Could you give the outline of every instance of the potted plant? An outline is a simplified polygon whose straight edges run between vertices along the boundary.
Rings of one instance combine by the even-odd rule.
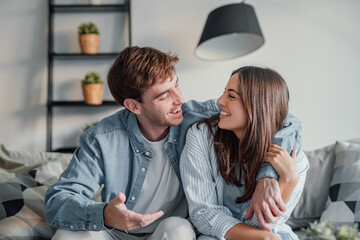
[[[81,23],[78,28],[79,37],[79,41],[81,50],[82,53],[87,54],[97,54],[99,49],[99,31],[97,27],[94,23],[90,22],[86,23]]]
[[[305,232],[306,236],[305,240],[356,240],[360,239],[360,234],[357,222],[353,226],[349,225],[334,226],[333,219],[331,218],[330,220],[321,222],[315,221],[314,222],[309,224],[309,225],[306,229],[304,228],[300,229],[304,232]]]
[[[103,81],[99,74],[95,72],[88,72],[85,77],[82,81],[82,86],[84,98],[85,103],[91,105],[101,105],[103,101]]]

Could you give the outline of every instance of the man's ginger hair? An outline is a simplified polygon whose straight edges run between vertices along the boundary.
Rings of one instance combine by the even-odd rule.
[[[125,99],[130,98],[142,102],[142,95],[144,91],[160,81],[165,81],[168,77],[172,77],[175,72],[174,66],[179,60],[177,56],[170,53],[165,53],[154,48],[146,47],[131,46],[124,49],[119,55],[109,71],[107,78],[108,85],[111,93],[117,103],[123,105]]]

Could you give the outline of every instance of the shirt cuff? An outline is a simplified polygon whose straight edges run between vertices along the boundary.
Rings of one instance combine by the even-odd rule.
[[[88,227],[89,232],[90,231],[98,231],[106,229],[105,225],[104,216],[104,207],[109,203],[103,202],[95,202],[87,206],[88,213],[87,216],[87,222],[92,224]]]
[[[225,237],[226,232],[235,225],[242,222],[233,217],[229,216],[223,216],[218,218],[217,218],[215,222],[214,221],[214,226],[212,230],[212,235],[222,240],[225,240],[224,235]]]
[[[277,180],[280,178],[272,166],[268,162],[264,162],[257,174],[256,177],[256,181],[257,181],[262,178],[269,177],[273,178]]]

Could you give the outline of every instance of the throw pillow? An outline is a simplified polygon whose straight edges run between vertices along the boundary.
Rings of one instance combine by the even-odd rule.
[[[25,151],[15,151],[9,150],[2,144],[0,144],[0,168],[4,169],[9,172],[20,173],[26,173],[34,168],[46,163],[57,159],[60,157],[68,156],[67,157],[71,158],[72,154],[57,153],[51,152],[47,152]]]
[[[338,141],[335,148],[336,159],[333,170],[333,175],[329,190],[329,194],[327,202],[326,208],[321,217],[320,221],[326,221],[333,217],[335,225],[342,225],[347,224],[352,225],[355,223],[360,223],[360,148],[360,144]]]
[[[298,204],[294,209],[287,222],[288,225],[294,229],[299,229],[303,227],[307,227],[309,222],[312,222],[319,219],[325,207],[328,195],[328,189],[330,184],[333,166],[335,159],[335,144],[311,151],[304,151],[309,160],[310,166],[307,175],[303,192]]]
[[[54,233],[54,229],[49,226],[46,222],[44,214],[44,197],[47,187],[36,181],[31,174],[20,174],[10,173],[0,168],[0,187],[1,191],[0,196],[0,239],[6,238],[7,239],[20,239],[20,237],[33,239],[40,239],[40,237],[46,237],[50,239]]]
[[[34,176],[35,180],[48,187],[52,185],[56,182],[57,182],[61,174],[67,167],[71,159],[72,155],[66,154],[59,155],[57,159],[50,161],[30,171],[30,173]]]
[[[0,168],[0,239],[50,239],[54,233],[55,230],[47,224],[44,214],[44,204],[45,193],[49,186],[56,182],[60,175],[67,166],[71,158],[71,154],[47,153],[39,153],[33,152],[34,159],[30,157],[25,159],[25,165],[29,163],[29,158],[32,162],[27,166],[33,166],[33,161],[37,165],[40,163],[44,164],[25,173],[13,173],[5,169]],[[16,157],[7,158],[13,160],[29,154],[22,154],[22,152],[17,152]],[[39,161],[36,161],[35,156],[39,157]],[[27,169],[22,167],[22,170]]]

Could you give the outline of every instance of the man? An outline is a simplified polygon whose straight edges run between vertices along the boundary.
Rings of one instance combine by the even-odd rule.
[[[122,105],[126,108],[106,118],[81,136],[80,143],[68,167],[61,176],[58,182],[48,189],[46,196],[45,214],[49,224],[59,229],[53,239],[76,239],[83,238],[106,239],[182,239],[196,239],[195,233],[191,224],[185,219],[188,213],[187,205],[181,183],[179,167],[179,160],[184,145],[186,131],[190,125],[218,113],[219,109],[214,100],[202,103],[194,101],[184,102],[173,65],[178,62],[178,57],[150,48],[140,48],[135,46],[123,49],[108,73],[108,83],[111,93],[118,104]],[[259,181],[253,206],[260,222],[267,226],[265,220],[270,223],[285,210],[276,181],[268,178]],[[103,184],[102,202],[94,202],[93,197]],[[262,177],[274,175],[274,171],[268,166],[264,166]],[[263,191],[265,187],[272,190]]]

